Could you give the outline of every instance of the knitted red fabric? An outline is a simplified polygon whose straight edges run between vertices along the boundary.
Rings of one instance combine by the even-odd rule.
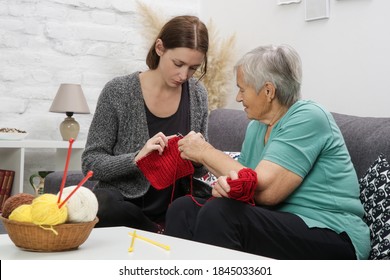
[[[159,155],[158,151],[154,151],[142,158],[137,161],[136,163],[139,168],[154,188],[161,190],[173,185],[175,181],[183,177],[194,174],[194,168],[192,164],[189,160],[183,160],[180,156],[177,142],[183,137],[176,136],[168,140],[168,145],[163,151],[162,155]]]
[[[234,180],[227,178],[227,182],[230,186],[230,191],[228,194],[230,198],[238,200],[254,205],[254,200],[253,198],[257,184],[257,173],[253,170],[249,168],[242,168],[238,173],[239,178]]]

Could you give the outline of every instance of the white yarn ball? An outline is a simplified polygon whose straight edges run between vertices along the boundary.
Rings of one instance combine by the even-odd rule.
[[[66,203],[68,210],[68,215],[67,222],[71,223],[88,222],[94,220],[97,214],[98,208],[98,202],[96,197],[94,193],[89,189],[85,187],[81,186],[76,191],[69,199]],[[64,188],[62,193],[61,200],[65,200],[68,196],[77,186],[70,186]]]

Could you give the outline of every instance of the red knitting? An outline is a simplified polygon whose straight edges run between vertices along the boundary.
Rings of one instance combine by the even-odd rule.
[[[179,151],[177,142],[183,137],[176,136],[168,140],[168,145],[163,151],[162,155],[159,155],[158,151],[154,151],[142,158],[137,161],[136,163],[139,168],[154,188],[161,190],[173,185],[175,181],[183,177],[194,174],[194,168],[191,161],[182,159]]]
[[[254,195],[257,184],[257,173],[253,170],[249,168],[242,168],[238,173],[239,178],[234,180],[227,178],[227,182],[230,187],[230,191],[228,194],[230,198],[238,200],[254,205]]]

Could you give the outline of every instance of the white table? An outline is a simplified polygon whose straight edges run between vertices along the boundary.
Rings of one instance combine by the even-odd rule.
[[[250,260],[269,259],[264,257],[200,243],[172,237],[139,230],[135,231],[140,235],[153,240],[170,246],[170,251],[166,250],[139,239],[135,240],[133,252],[128,252],[132,237],[128,234],[133,232],[134,229],[123,227],[113,227],[109,228],[97,228],[93,229],[88,239],[76,250],[60,252],[32,252],[23,250],[15,246],[10,239],[7,234],[0,235],[0,259],[3,260],[201,260],[205,259],[212,260]]]

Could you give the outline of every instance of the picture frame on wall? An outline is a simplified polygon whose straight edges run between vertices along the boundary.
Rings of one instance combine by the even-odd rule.
[[[299,3],[302,1],[300,0],[277,0],[277,4],[279,5],[283,5],[292,4]]]
[[[330,17],[330,1],[328,0],[305,0],[305,20],[308,21],[318,20],[322,19],[326,19]]]

